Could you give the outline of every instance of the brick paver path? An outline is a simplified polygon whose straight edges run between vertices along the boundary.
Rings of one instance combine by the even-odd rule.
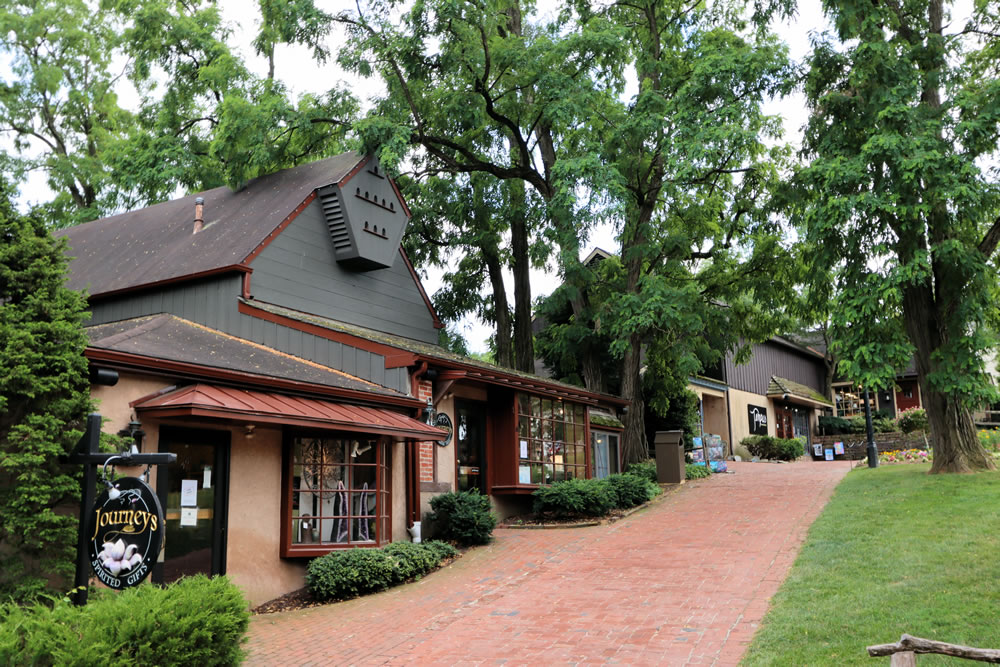
[[[634,515],[608,526],[552,530],[497,530],[492,545],[472,550],[455,563],[421,581],[371,596],[317,608],[254,617],[250,625],[250,665],[305,665],[402,663],[452,665],[493,664],[595,664],[736,665],[796,556],[808,528],[850,465],[844,462],[801,462],[793,464],[731,463],[732,473],[683,485]]]

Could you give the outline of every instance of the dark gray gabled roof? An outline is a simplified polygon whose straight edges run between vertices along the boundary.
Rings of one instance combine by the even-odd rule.
[[[73,289],[87,289],[93,296],[220,270],[243,263],[268,236],[317,188],[342,181],[365,158],[358,153],[349,152],[254,179],[238,192],[221,187],[55,232],[68,240],[72,258],[67,286]],[[204,197],[204,229],[197,234],[192,234],[195,215],[195,198]]]
[[[151,359],[190,364],[259,376],[263,379],[272,378],[368,393],[379,396],[405,397],[404,394],[339,371],[168,314],[160,314],[87,327],[86,330],[90,341],[89,348],[131,354]]]

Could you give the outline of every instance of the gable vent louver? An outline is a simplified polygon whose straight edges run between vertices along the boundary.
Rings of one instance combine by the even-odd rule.
[[[351,237],[347,229],[347,223],[337,191],[333,187],[319,193],[320,201],[329,231],[334,244],[335,252],[339,254],[346,251],[350,251],[352,247]]]

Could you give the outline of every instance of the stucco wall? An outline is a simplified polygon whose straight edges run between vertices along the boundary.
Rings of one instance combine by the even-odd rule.
[[[748,418],[748,405],[762,406],[766,407],[768,423],[768,434],[773,436],[775,432],[775,413],[772,401],[763,395],[730,388],[729,397],[732,437],[734,445],[738,445],[741,440],[751,435],[750,426]]]
[[[227,561],[227,574],[242,589],[253,606],[302,587],[304,583],[305,562],[296,560],[284,560],[280,558],[282,437],[280,428],[269,428],[259,425],[250,440],[246,438],[242,428],[231,428],[231,445]]]

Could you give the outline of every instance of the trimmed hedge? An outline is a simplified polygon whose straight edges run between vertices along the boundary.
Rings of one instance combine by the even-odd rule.
[[[0,664],[16,666],[27,665],[128,666],[154,663],[161,666],[182,665],[236,665],[245,658],[242,647],[249,623],[248,604],[241,591],[224,577],[210,578],[199,575],[185,578],[164,588],[147,583],[120,593],[103,592],[92,595],[87,605],[78,608],[65,600],[59,600],[51,607],[39,604],[23,608],[11,603],[0,605]]]
[[[393,543],[382,548],[357,548],[332,552],[311,561],[307,569],[306,584],[314,598],[322,601],[349,598],[383,590],[424,574],[437,567],[442,560],[455,555],[457,551],[449,544],[432,541],[419,544],[404,542]]]
[[[803,455],[803,443],[796,439],[784,439],[763,435],[746,437],[739,443],[753,455],[761,459],[792,461]]]
[[[489,542],[497,521],[492,512],[489,498],[475,491],[451,492],[439,495],[430,500],[432,511],[428,518],[434,524],[435,534],[443,539],[454,541],[461,545],[485,544]]]
[[[685,469],[685,479],[690,480],[709,477],[712,473],[710,468],[706,465],[686,464]]]
[[[533,510],[535,514],[551,516],[555,518],[594,517],[606,516],[613,508],[627,509],[641,504],[655,497],[661,490],[658,485],[631,473],[615,474],[603,479],[573,479],[555,483],[549,486],[539,488],[532,494],[534,498]]]

